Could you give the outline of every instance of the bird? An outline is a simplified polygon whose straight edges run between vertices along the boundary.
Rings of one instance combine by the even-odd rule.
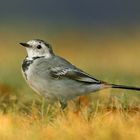
[[[99,80],[75,66],[65,59],[55,54],[53,50],[51,45],[47,42],[40,39],[32,39],[34,40],[30,40],[25,43],[19,43],[26,48],[27,54],[27,55],[23,61],[22,66],[22,72],[24,77],[26,81],[33,90],[40,95],[44,97],[49,102],[53,103],[57,101],[59,101],[61,105],[62,109],[66,107],[69,100],[73,100],[77,97],[91,93],[97,91],[108,88],[115,88],[133,90],[140,91],[140,88],[131,86],[112,84]]]

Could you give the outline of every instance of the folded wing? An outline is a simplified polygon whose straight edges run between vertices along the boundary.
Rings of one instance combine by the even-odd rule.
[[[51,76],[54,78],[60,79],[64,77],[75,80],[81,82],[89,83],[93,84],[93,83],[97,84],[101,84],[103,82],[101,81],[96,79],[84,72],[78,69],[67,68],[55,67],[56,68],[52,68],[50,72]]]

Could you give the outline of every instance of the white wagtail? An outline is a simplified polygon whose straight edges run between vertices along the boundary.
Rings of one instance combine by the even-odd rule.
[[[19,43],[26,48],[28,56],[24,59],[22,66],[22,68],[23,74],[27,82],[33,90],[45,97],[46,99],[54,102],[55,101],[59,100],[63,108],[67,105],[67,101],[75,98],[75,97],[83,95],[103,89],[108,88],[118,88],[122,89],[139,90],[140,92],[140,88],[128,86],[111,84],[94,78],[90,75],[73,65],[62,57],[55,55],[50,44],[39,39],[34,39],[36,40],[31,40],[26,43]]]

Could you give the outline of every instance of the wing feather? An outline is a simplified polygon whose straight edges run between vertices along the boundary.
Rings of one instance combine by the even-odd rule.
[[[101,82],[101,81],[94,78],[88,74],[78,69],[67,68],[55,67],[56,68],[52,68],[50,72],[50,73],[53,78],[61,79],[63,77],[67,77],[67,78],[82,82],[89,83],[93,83],[100,84]]]

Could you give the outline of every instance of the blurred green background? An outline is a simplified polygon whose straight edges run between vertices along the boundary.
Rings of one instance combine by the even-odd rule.
[[[65,0],[42,0],[38,1],[16,0],[10,1],[4,0],[6,1],[1,1],[0,8],[0,65],[0,91],[1,97],[0,101],[4,102],[3,106],[12,100],[14,103],[18,101],[34,99],[38,98],[26,84],[23,78],[20,70],[22,61],[26,55],[25,49],[18,43],[27,41],[31,39],[37,39],[37,38],[45,40],[51,43],[55,52],[55,53],[64,57],[82,69],[99,79],[113,83],[120,84],[132,85],[140,87],[140,35],[140,7],[139,9],[140,2],[136,0],[132,1],[93,0],[73,0],[69,1]],[[119,90],[114,91],[110,93],[119,96],[120,98],[125,94],[131,102],[133,97],[135,102],[139,102],[139,92]],[[133,94],[126,94],[131,93]]]

